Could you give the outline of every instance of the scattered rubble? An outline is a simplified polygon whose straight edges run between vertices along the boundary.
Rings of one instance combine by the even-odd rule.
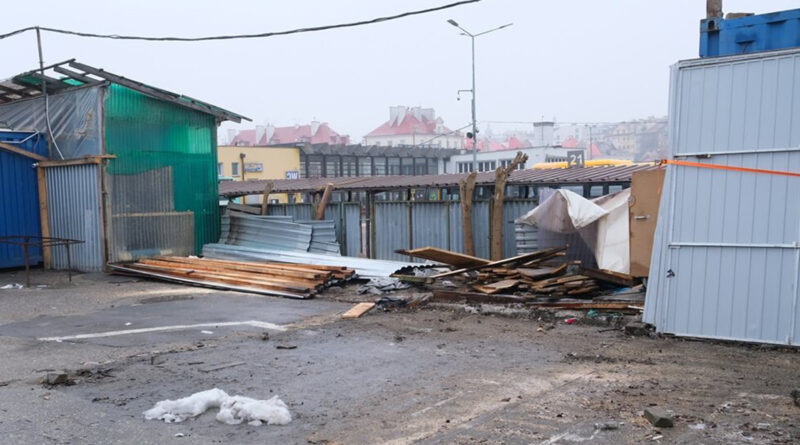
[[[650,407],[644,410],[644,416],[653,426],[658,427],[673,427],[674,424],[672,416],[665,410],[661,408],[657,407]]]

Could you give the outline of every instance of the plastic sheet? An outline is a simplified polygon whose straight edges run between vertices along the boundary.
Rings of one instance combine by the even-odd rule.
[[[88,155],[97,155],[102,153],[101,134],[101,109],[103,93],[103,87],[76,88],[59,94],[49,95],[49,110],[51,126],[56,143],[65,159],[77,158]],[[44,98],[38,98],[18,101],[0,106],[0,120],[16,131],[33,131],[47,134]],[[61,159],[52,144],[49,148],[49,159]]]

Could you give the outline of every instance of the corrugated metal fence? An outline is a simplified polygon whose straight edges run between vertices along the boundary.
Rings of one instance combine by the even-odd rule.
[[[410,201],[406,202],[379,202],[375,204],[374,245],[373,250],[377,259],[408,260],[406,256],[394,253],[395,249],[409,249],[427,246],[431,246],[459,252],[463,251],[460,204],[454,201],[432,202]],[[536,206],[536,200],[525,200],[507,200],[504,205],[503,254],[507,257],[516,255],[516,248],[514,220]],[[489,258],[489,201],[478,201],[473,204],[473,235],[476,257]]]
[[[102,246],[101,209],[99,185],[99,166],[95,164],[51,167],[44,168],[46,181],[49,228],[52,237],[82,240],[84,244],[76,244],[70,248],[72,268],[82,271],[101,271],[104,264]],[[51,247],[52,269],[67,269],[67,256],[65,247]]]

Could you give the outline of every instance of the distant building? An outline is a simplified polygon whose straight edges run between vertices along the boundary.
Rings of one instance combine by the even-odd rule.
[[[349,136],[340,134],[331,128],[328,123],[313,121],[309,124],[280,127],[276,127],[272,125],[257,125],[255,129],[237,131],[229,129],[227,145],[236,146],[267,146],[291,144],[319,144],[323,143],[332,144],[349,144]]]
[[[476,155],[478,172],[493,171],[498,167],[504,167],[510,164],[518,152],[522,152],[528,155],[528,161],[520,165],[516,168],[521,170],[532,167],[535,164],[543,162],[562,162],[567,160],[567,153],[568,149],[560,147],[530,147],[508,148],[490,151],[479,151]],[[461,153],[452,156],[446,161],[444,173],[463,173],[473,171],[473,155],[471,151],[466,150]],[[479,149],[481,142],[484,141],[479,141]]]
[[[667,145],[667,118],[650,118],[620,123],[610,127],[607,132],[597,139],[610,144],[612,153],[615,157],[639,160],[653,156],[658,157],[657,153],[666,153]]]
[[[452,131],[444,125],[442,119],[436,117],[434,109],[429,108],[398,106],[391,106],[390,111],[390,119],[369,133],[364,138],[364,145],[387,146],[431,147],[460,149],[464,147],[464,137],[459,131]]]

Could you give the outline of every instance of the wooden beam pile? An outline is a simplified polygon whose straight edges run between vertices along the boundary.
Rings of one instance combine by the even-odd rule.
[[[521,302],[551,307],[571,307],[592,308],[593,303],[585,300],[592,300],[618,288],[635,286],[639,281],[630,275],[610,271],[584,268],[577,262],[563,262],[566,246],[538,251],[501,260],[492,261],[429,247],[397,252],[411,256],[436,261],[450,266],[454,269],[427,277],[423,281],[434,286],[434,297],[449,300],[457,299],[459,295],[466,299],[478,302],[490,302],[493,298],[502,303]],[[618,301],[611,304],[597,300],[596,309],[623,308],[629,303]],[[400,279],[420,283],[419,277],[395,276]],[[447,288],[437,285],[445,278],[453,279]],[[460,286],[453,282],[462,282]]]
[[[116,273],[131,274],[204,287],[302,299],[310,298],[332,285],[348,280],[354,276],[354,270],[337,266],[322,266],[292,263],[281,263],[234,261],[189,257],[166,256],[139,260],[130,264],[113,264],[108,266]]]

